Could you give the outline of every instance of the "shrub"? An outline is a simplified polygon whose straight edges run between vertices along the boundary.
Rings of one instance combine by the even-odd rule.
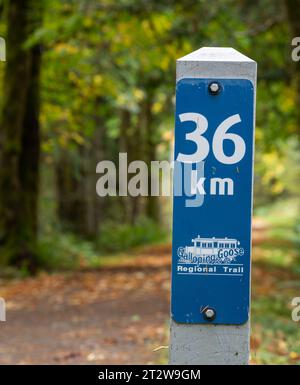
[[[166,232],[159,226],[151,220],[146,218],[142,217],[133,225],[127,224],[108,222],[102,226],[100,235],[97,241],[97,245],[100,250],[108,252],[117,252],[130,249],[142,245],[161,241],[166,237]]]

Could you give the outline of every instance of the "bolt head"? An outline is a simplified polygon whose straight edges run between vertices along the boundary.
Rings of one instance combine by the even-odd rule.
[[[204,312],[204,316],[207,320],[211,321],[215,319],[216,315],[216,314],[215,310],[211,308],[207,308],[207,310],[206,308]]]
[[[213,82],[209,84],[209,90],[212,95],[216,95],[220,92],[221,88],[220,84],[217,82]]]

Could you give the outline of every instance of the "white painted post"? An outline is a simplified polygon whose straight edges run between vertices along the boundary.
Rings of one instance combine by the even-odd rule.
[[[6,320],[6,304],[4,299],[0,297],[0,322],[5,322]]]
[[[0,322],[5,322],[6,320],[6,304],[4,299],[0,297]],[[0,61],[6,61],[6,46],[5,39],[1,37],[0,38]]]
[[[6,46],[4,38],[0,37],[0,61],[5,61],[6,59]]]
[[[206,324],[182,323],[176,323],[171,316],[169,362],[171,364],[198,364],[203,365],[226,364],[239,365],[248,364],[249,360],[250,340],[250,317],[245,324],[239,325]],[[214,79],[246,79],[252,82],[254,89],[254,101],[256,90],[256,62],[255,62],[232,48],[210,48],[204,47],[185,56],[177,60],[177,69],[176,82],[186,78],[199,79]],[[255,103],[254,105],[254,116],[255,114]],[[255,115],[252,121],[255,122]]]

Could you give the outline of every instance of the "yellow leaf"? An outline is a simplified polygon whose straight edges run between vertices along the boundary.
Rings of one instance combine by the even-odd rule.
[[[297,352],[292,351],[292,353],[291,351],[289,355],[291,359],[297,359],[299,356]]]
[[[97,74],[98,75],[95,75],[93,79],[93,83],[97,86],[101,85],[102,81],[103,81],[103,77],[101,75]]]

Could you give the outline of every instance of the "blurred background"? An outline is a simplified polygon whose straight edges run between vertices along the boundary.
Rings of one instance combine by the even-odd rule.
[[[166,0],[0,0],[0,35],[6,39],[6,63],[0,61],[0,295],[7,301],[7,322],[0,324],[0,363],[167,363],[171,238],[171,200],[165,197],[99,197],[96,193],[96,164],[103,159],[118,162],[118,152],[127,152],[129,160],[169,160],[172,147],[176,59],[204,46],[231,46],[258,62],[253,247],[252,363],[300,363],[300,326],[291,319],[291,298],[300,295],[300,220],[299,216],[300,170],[300,63],[292,60],[292,38],[300,35],[300,0],[182,0],[178,1]]]

